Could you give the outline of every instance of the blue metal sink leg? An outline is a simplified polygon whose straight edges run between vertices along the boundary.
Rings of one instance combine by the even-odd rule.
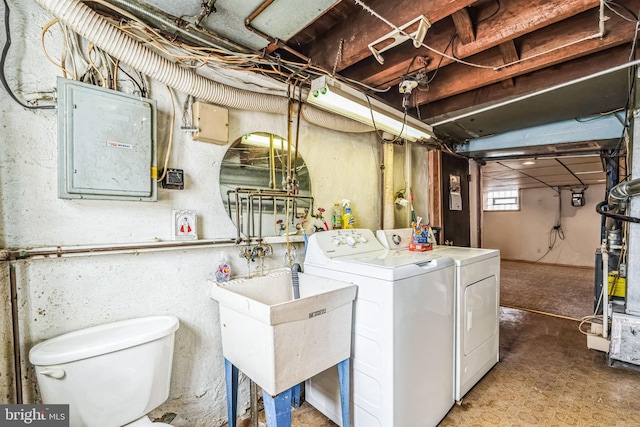
[[[237,402],[238,380],[238,368],[233,365],[230,361],[225,358],[225,369],[226,385],[227,405],[228,423],[228,427],[236,427],[237,415]]]
[[[301,406],[301,386],[302,385],[298,384],[292,387],[292,401],[291,403],[293,407],[298,408]]]
[[[350,427],[350,359],[348,358],[337,364],[339,379],[340,393],[342,416],[342,427]]]
[[[263,390],[263,398],[265,414],[268,427],[291,427],[291,414],[292,388],[290,388],[274,397]]]

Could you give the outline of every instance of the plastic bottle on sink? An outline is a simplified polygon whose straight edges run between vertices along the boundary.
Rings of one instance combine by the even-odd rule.
[[[223,256],[217,264],[215,273],[216,281],[220,283],[228,282],[230,279],[230,268],[225,258]]]

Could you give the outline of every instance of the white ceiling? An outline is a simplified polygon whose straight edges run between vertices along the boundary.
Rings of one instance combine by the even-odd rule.
[[[496,191],[510,189],[521,189],[547,187],[558,187],[580,189],[591,185],[606,184],[606,175],[601,158],[596,154],[579,156],[567,156],[552,158],[509,159],[505,160],[489,161],[482,168],[483,186],[484,190]],[[535,162],[532,164],[524,164],[527,162]]]
[[[287,0],[280,0],[269,5],[255,19],[250,25],[273,38],[286,41],[312,22],[334,5],[337,0],[319,0],[309,1]],[[203,17],[199,25],[216,34],[251,49],[260,50],[268,45],[269,41],[254,33],[245,27],[245,20],[257,9],[264,6],[266,2],[262,0],[218,0],[214,2],[215,12]],[[200,0],[135,0],[141,4],[150,5],[164,12],[190,22],[198,18],[206,1]]]

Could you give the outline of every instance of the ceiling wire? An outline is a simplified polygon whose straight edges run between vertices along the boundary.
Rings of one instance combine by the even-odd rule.
[[[509,63],[496,66],[490,66],[469,62],[456,57],[455,55],[449,55],[434,48],[414,38],[414,37],[395,25],[379,14],[361,0],[354,0],[356,4],[360,6],[366,11],[390,27],[399,34],[408,38],[434,53],[458,63],[476,68],[487,69],[498,71],[504,68],[559,50],[581,42],[586,41],[603,36],[603,30],[593,34],[557,47],[523,58],[517,60]],[[603,6],[606,2],[605,0],[601,0]],[[603,28],[603,22],[599,23]]]
[[[537,181],[541,183],[555,191],[559,194],[561,192],[558,190],[554,187],[539,179],[526,173],[521,170],[513,168],[501,162],[495,162],[506,168],[519,173]]]
[[[580,182],[580,184],[586,188],[586,186],[582,180],[568,167],[560,160],[556,158],[555,160],[562,166],[576,179]]]

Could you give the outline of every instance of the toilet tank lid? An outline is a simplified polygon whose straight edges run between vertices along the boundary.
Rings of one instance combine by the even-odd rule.
[[[32,364],[38,366],[47,366],[67,363],[109,353],[142,344],[162,338],[175,332],[179,326],[179,319],[171,315],[161,315],[129,319],[91,327],[71,332],[43,341],[31,348],[29,355],[29,359]]]

